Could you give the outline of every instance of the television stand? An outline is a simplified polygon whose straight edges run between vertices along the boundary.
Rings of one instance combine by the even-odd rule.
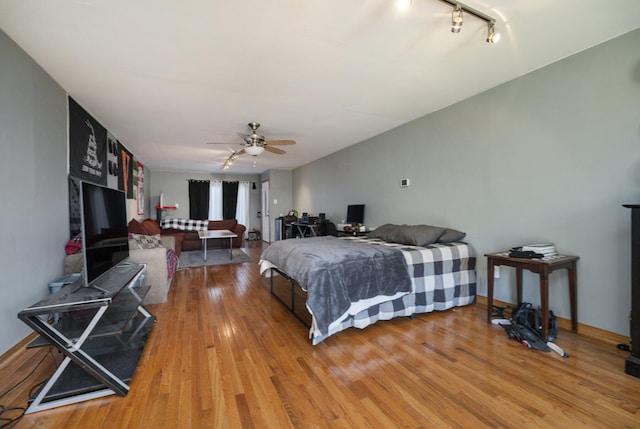
[[[150,286],[142,286],[147,269],[144,264],[123,264],[112,268],[101,276],[99,293],[95,288],[79,287],[72,282],[53,294],[18,313],[18,317],[40,335],[26,347],[53,345],[66,357],[46,383],[32,396],[26,414],[114,394],[125,396],[129,390],[129,385],[143,351],[147,339],[156,319],[141,303]],[[51,324],[46,320],[49,313],[59,313],[58,323]],[[83,280],[77,279],[81,285]]]
[[[109,291],[96,285],[97,284],[89,284],[88,286],[84,286],[84,285],[81,281],[71,292],[71,293],[75,293],[76,292],[82,288],[91,288],[101,292],[105,294],[109,294]]]

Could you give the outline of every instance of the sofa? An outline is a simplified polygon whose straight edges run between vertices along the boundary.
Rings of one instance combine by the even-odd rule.
[[[129,239],[129,261],[141,264],[146,264],[146,275],[143,285],[150,285],[150,289],[143,301],[143,304],[152,304],[163,303],[167,301],[168,293],[177,264],[177,258],[179,254],[175,250],[175,239],[170,236],[162,237],[159,242],[155,239],[148,240],[149,244],[140,245],[140,240],[136,240],[133,236]],[[82,253],[80,252],[65,256],[64,274],[81,272],[83,267],[83,262]]]
[[[175,248],[178,255],[182,251],[202,250],[202,241],[199,237],[197,231],[190,231],[179,229],[161,227],[157,220],[147,218],[141,222],[134,219],[128,225],[130,233],[150,235],[155,235],[159,234],[163,238],[171,235],[175,240]],[[232,239],[232,248],[238,248],[242,247],[246,226],[238,223],[234,218],[233,220],[210,220],[207,225],[209,230],[230,230],[238,236]],[[207,248],[211,248],[224,247],[228,246],[228,240],[213,240],[209,239],[207,242]]]
[[[143,302],[147,304],[166,302],[169,289],[174,275],[177,268],[179,253],[175,251],[175,239],[169,235],[161,238],[160,246],[145,248],[140,248],[139,244],[132,239],[129,240],[129,261],[136,263],[143,263],[147,264],[147,275],[144,284],[152,286]]]

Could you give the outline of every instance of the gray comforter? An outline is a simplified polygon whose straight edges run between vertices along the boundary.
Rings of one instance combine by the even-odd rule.
[[[317,328],[325,334],[331,324],[340,322],[347,314],[354,314],[372,305],[390,300],[412,292],[412,288],[405,259],[399,250],[380,245],[362,243],[331,237],[318,237],[277,241],[264,251],[260,261],[268,261],[297,282],[307,293],[307,307],[312,314]]]

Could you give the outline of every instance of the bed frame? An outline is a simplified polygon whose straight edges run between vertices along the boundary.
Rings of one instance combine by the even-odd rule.
[[[279,269],[275,268],[271,268],[270,283],[270,291],[271,295],[284,305],[305,327],[310,328],[312,322],[311,315],[306,308],[306,303],[307,295],[297,282]],[[280,276],[273,275],[273,271],[277,272]]]

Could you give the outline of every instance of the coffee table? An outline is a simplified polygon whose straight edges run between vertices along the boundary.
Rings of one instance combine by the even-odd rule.
[[[229,239],[230,260],[232,260],[233,254],[232,255],[233,243],[233,239],[238,235],[229,230],[199,230],[198,234],[203,243],[204,260],[206,263],[207,257],[207,239]]]

